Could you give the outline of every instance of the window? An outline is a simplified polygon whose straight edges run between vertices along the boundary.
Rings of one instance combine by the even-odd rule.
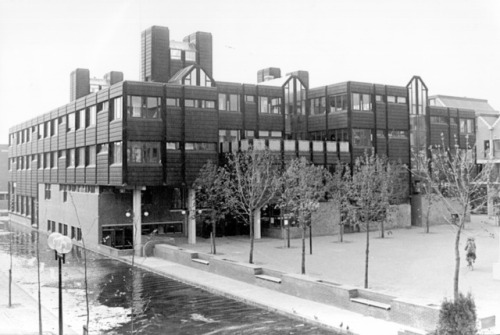
[[[110,144],[110,149],[111,153],[110,154],[111,160],[111,164],[121,164],[122,162],[122,142],[115,142]]]
[[[66,154],[67,160],[67,167],[75,167],[75,150],[74,148],[72,149],[67,150],[67,156]]]
[[[69,225],[65,224],[63,226],[63,235],[67,236],[68,234],[68,226]]]
[[[179,101],[181,99],[177,98],[167,98],[166,101],[166,105],[169,106],[177,107],[180,106]]]
[[[463,134],[473,134],[474,132],[474,119],[468,119],[460,118],[460,133]]]
[[[26,142],[30,142],[31,140],[31,128],[29,128],[25,130],[26,132]]]
[[[81,228],[77,228],[77,239],[78,241],[82,240],[82,237]]]
[[[109,105],[108,101],[103,101],[105,102],[101,102],[97,104],[97,113],[101,112],[102,111],[108,111],[109,107]]]
[[[58,232],[62,234],[63,230],[63,224],[62,223],[58,223]]]
[[[160,118],[161,112],[161,105],[160,98],[158,97],[132,96],[128,96],[127,109],[127,116],[135,118],[156,119]]]
[[[39,169],[43,168],[43,161],[44,155],[42,154],[38,154],[38,160],[37,158],[38,164],[37,168]]]
[[[376,102],[384,102],[384,96],[380,95],[377,95],[375,96]]]
[[[205,151],[216,151],[216,143],[198,142],[191,142],[193,143],[186,142],[185,145],[185,150]]]
[[[399,130],[391,130],[393,131],[389,131],[389,139],[408,139],[408,133],[407,131]]]
[[[50,121],[50,136],[56,136],[58,133],[58,119],[54,119]]]
[[[330,96],[329,99],[330,109],[330,113],[334,112],[338,112],[347,110],[347,95],[343,94],[344,95],[338,95]]]
[[[273,98],[272,97],[270,106],[271,114],[281,114],[281,98]]]
[[[180,60],[182,56],[182,51],[177,49],[171,49],[170,52],[171,59],[176,59]]]
[[[50,168],[51,159],[50,154],[50,152],[46,152],[48,153],[44,153],[44,167],[45,169]]]
[[[75,227],[71,226],[71,239],[76,239],[76,231]]]
[[[93,146],[88,146],[86,149],[86,156],[85,154],[86,162],[86,166],[94,166],[96,163],[96,147],[95,145]]]
[[[185,76],[183,80],[183,84],[189,86],[197,86],[197,74],[198,72],[196,68],[190,72],[190,73]]]
[[[57,168],[58,164],[57,163],[57,158],[58,154],[57,151],[54,151],[50,153],[50,167],[53,168]]]
[[[226,142],[231,142],[240,140],[240,135],[241,131],[239,130],[226,130],[223,129],[219,130],[219,143]]]
[[[75,113],[71,113],[67,115],[67,130],[68,132],[76,130],[75,129]]]
[[[45,200],[51,199],[51,185],[49,184],[45,184]]]
[[[110,116],[111,117],[111,121],[114,120],[122,119],[123,115],[123,101],[122,97],[118,97],[112,100],[112,108]]]
[[[84,167],[85,165],[85,147],[81,147],[76,149],[76,166],[80,167]]]
[[[387,102],[390,103],[395,103],[396,101],[396,97],[394,96],[389,96],[388,94],[387,98]]]
[[[84,108],[83,110],[77,111],[77,116],[76,129],[84,129],[86,126],[86,111]]]
[[[254,103],[255,101],[255,96],[251,95],[245,95],[245,101],[249,103]]]
[[[160,152],[160,142],[144,142],[132,141],[128,143],[127,154],[127,163],[150,164],[157,164],[161,163]]]
[[[196,52],[194,51],[185,51],[185,60],[188,61],[195,62],[196,60]]]
[[[44,137],[44,125],[42,124],[38,124],[38,139],[40,139]],[[18,137],[17,140],[18,138],[17,144],[19,144],[19,135]]]
[[[317,98],[311,99],[311,114],[316,115],[320,114],[324,114],[326,111],[326,97],[319,97],[321,98]]]
[[[108,152],[108,144],[104,143],[106,144],[99,144],[97,147],[97,153],[100,154],[107,154]]]
[[[93,126],[96,124],[96,106],[94,105],[87,109],[87,125],[88,127]]]
[[[431,124],[436,123],[447,124],[448,122],[448,118],[444,116],[431,116],[430,119]]]
[[[166,149],[169,150],[178,150],[180,149],[180,145],[179,142],[166,142]]]
[[[50,136],[50,121],[46,121],[48,122],[44,122],[43,127],[43,137],[45,138]]]
[[[357,110],[368,111],[372,109],[371,106],[371,95],[369,94],[365,94],[353,93],[352,96],[352,108],[353,110]]]
[[[404,97],[398,96],[396,100],[398,104],[406,104],[406,97]]]
[[[226,111],[240,111],[239,100],[239,95],[235,94],[219,94],[219,110]]]
[[[352,129],[352,143],[353,147],[360,148],[360,147],[364,148],[373,146],[372,145],[372,133],[370,129]]]

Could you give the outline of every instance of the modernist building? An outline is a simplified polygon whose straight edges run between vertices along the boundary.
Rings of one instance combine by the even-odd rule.
[[[70,103],[11,128],[9,139],[9,190],[11,197],[11,219],[47,231],[59,231],[77,240],[84,236],[86,245],[92,247],[106,245],[119,249],[141,244],[141,236],[156,231],[162,234],[184,234],[192,244],[196,240],[195,193],[191,186],[200,168],[210,159],[216,161],[221,153],[249,146],[266,147],[287,157],[305,156],[316,164],[331,168],[339,161],[350,163],[367,149],[374,147],[378,154],[410,164],[410,144],[417,139],[422,146],[431,138],[436,126],[429,117],[442,111],[427,105],[427,89],[419,77],[414,77],[408,87],[352,82],[309,88],[308,72],[298,71],[282,76],[280,69],[272,68],[259,71],[256,85],[215,81],[212,71],[212,38],[210,33],[198,32],[188,36],[181,42],[170,41],[168,27],[152,27],[142,34],[141,81],[123,81],[120,73],[114,72],[107,76],[109,85],[102,85],[100,90],[93,93],[88,71],[80,69],[71,74],[72,98]],[[458,126],[460,119],[471,116],[468,111],[445,109],[450,121],[448,133],[463,135]],[[256,220],[256,237],[260,237],[260,220]]]

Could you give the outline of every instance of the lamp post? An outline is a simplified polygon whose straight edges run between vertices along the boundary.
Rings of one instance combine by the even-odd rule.
[[[59,268],[59,335],[63,335],[63,326],[62,303],[62,263],[65,263],[65,255],[71,251],[72,247],[72,242],[70,238],[61,234],[57,232],[54,232],[49,235],[47,242],[50,249],[54,250],[55,254],[55,258],[58,262]]]

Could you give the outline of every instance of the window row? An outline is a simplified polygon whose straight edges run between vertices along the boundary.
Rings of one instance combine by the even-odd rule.
[[[10,210],[13,212],[27,217],[31,217],[32,213],[32,201],[35,199],[32,197],[20,195],[16,195],[11,199]]]
[[[352,93],[351,98],[352,110],[368,111],[372,110],[372,95],[368,94]],[[348,103],[347,94],[340,94],[336,95],[332,95],[328,97],[329,113],[344,111],[346,112]],[[310,98],[310,107],[312,115],[324,114],[327,111],[326,104],[327,106],[326,97]],[[375,102],[382,102],[406,104],[406,97],[387,95],[389,96],[375,95]]]
[[[59,222],[56,227],[56,222],[51,220],[47,220],[47,231],[50,232],[58,232],[64,236],[68,236],[72,239],[79,241],[83,240],[82,239],[82,235],[81,228],[70,226],[67,225]],[[67,234],[71,233],[71,235]],[[70,232],[69,230],[70,227]]]

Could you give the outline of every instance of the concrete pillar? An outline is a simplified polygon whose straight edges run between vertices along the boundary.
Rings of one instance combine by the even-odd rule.
[[[136,256],[142,256],[142,219],[141,196],[141,187],[135,187],[133,190],[133,241],[135,253]]]
[[[188,205],[187,203],[188,211],[188,219],[187,217],[188,223],[188,243],[191,244],[196,244],[196,211],[195,194],[195,190],[193,189],[188,189],[188,200],[187,198]]]
[[[261,211],[259,207],[254,213],[254,239],[261,239]]]

